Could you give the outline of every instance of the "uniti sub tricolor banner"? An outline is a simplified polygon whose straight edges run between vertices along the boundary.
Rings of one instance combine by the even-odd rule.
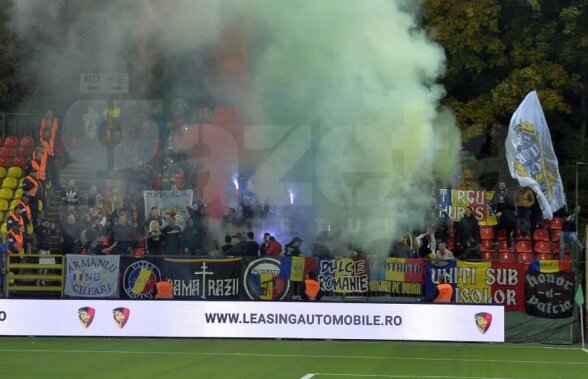
[[[454,286],[455,292],[454,298],[457,303],[470,304],[493,304],[504,305],[506,311],[522,311],[524,307],[524,264],[489,262],[474,262],[459,261],[455,264],[447,264],[443,265],[432,262],[427,262],[426,288],[431,288],[438,280],[438,275],[445,275],[446,279]]]

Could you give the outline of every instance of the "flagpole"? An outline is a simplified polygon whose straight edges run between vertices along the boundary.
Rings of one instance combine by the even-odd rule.
[[[583,307],[581,306],[579,306],[581,326],[581,334],[582,348],[583,350],[588,352],[585,348],[585,343],[584,328],[583,311]]]

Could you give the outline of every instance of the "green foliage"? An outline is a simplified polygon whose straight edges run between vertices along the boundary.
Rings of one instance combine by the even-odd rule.
[[[569,204],[574,204],[575,170],[575,161],[588,161],[588,35],[588,0],[486,0],[466,1],[424,0],[423,23],[432,38],[444,48],[447,56],[447,73],[442,83],[448,91],[443,103],[454,111],[464,141],[483,136],[489,129],[493,136],[508,126],[511,115],[527,93],[532,90],[537,90],[551,131]],[[588,182],[580,181],[580,205],[588,202]],[[484,165],[485,169],[498,169],[504,172],[507,167],[489,168]]]
[[[557,114],[564,122],[557,124],[550,122],[550,126],[559,131],[565,125],[580,126],[578,96],[586,96],[586,65],[578,64],[587,60],[586,48],[588,39],[587,27],[581,21],[586,14],[586,6],[583,1],[555,0],[542,2],[536,1],[489,0],[469,1],[426,0],[424,4],[424,25],[434,39],[444,47],[447,55],[447,74],[443,82],[448,92],[445,102],[455,113],[465,138],[471,138],[481,134],[487,125],[502,127],[525,95],[534,88],[538,91],[544,110],[548,114]]]

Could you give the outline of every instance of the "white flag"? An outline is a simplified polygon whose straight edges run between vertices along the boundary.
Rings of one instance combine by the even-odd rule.
[[[552,142],[547,123],[536,92],[532,91],[528,94],[512,116],[506,141],[506,156],[511,176],[518,180],[519,185],[523,187],[530,187],[535,193],[540,205],[545,219],[551,219],[554,212],[563,207],[566,203],[562,182],[558,169],[558,161],[553,149]]]

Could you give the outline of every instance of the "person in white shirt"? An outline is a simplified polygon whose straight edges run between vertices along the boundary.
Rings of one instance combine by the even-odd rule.
[[[455,258],[451,251],[449,251],[446,247],[446,243],[444,242],[440,242],[439,245],[439,249],[436,251],[434,260],[450,261],[455,260]]]

